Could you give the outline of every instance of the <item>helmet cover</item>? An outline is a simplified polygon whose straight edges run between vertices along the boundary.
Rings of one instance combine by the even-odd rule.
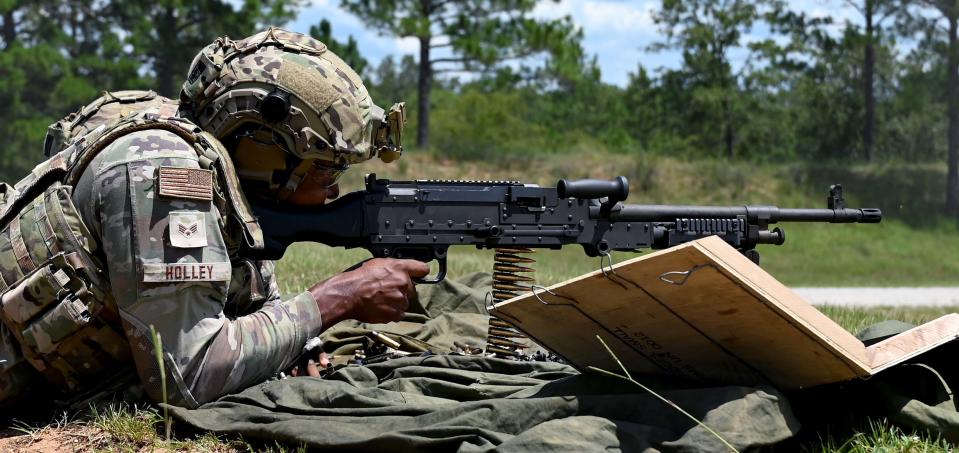
[[[384,160],[394,160],[402,150],[400,139],[405,117],[402,104],[393,105],[388,115],[374,104],[360,77],[344,62],[321,42],[306,35],[275,28],[271,28],[236,42],[223,36],[202,50],[193,61],[181,93],[182,109],[201,127],[221,139],[242,130],[256,129],[269,130],[273,139],[300,160],[317,160],[340,167],[364,161],[379,153]]]

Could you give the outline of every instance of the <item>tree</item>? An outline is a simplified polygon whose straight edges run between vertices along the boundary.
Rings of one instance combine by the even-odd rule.
[[[795,152],[808,159],[851,159],[857,156],[852,150],[860,148],[863,135],[864,99],[862,88],[862,51],[864,40],[860,28],[847,22],[838,37],[826,28],[834,23],[830,18],[809,18],[803,13],[780,9],[768,21],[772,26],[772,32],[789,37],[785,43],[768,40],[761,45],[754,45],[768,64],[749,76],[754,79],[765,78],[770,87],[778,84],[780,95],[777,101],[785,107],[791,106],[787,128],[793,135]]]
[[[844,0],[845,4],[856,10],[863,18],[863,41],[862,88],[865,111],[865,117],[863,121],[862,136],[864,154],[869,162],[875,161],[876,114],[875,84],[876,60],[876,47],[879,36],[886,28],[883,24],[889,19],[894,17],[900,10],[900,4],[893,0],[861,0],[861,3],[853,0]]]
[[[933,4],[948,22],[947,93],[948,130],[947,135],[947,173],[946,196],[946,210],[952,214],[959,214],[959,37],[956,32],[959,27],[959,6],[956,2],[938,1]]]
[[[372,28],[393,36],[415,38],[419,41],[418,73],[417,144],[422,147],[428,146],[430,102],[434,76],[441,73],[485,71],[505,61],[522,59],[540,53],[560,54],[580,36],[569,17],[559,20],[536,20],[529,15],[539,0],[342,0],[342,5]],[[446,51],[450,56],[437,56],[433,51]]]
[[[38,0],[0,2],[0,81],[0,106],[0,137],[4,137],[4,145],[0,153],[0,179],[10,181],[19,179],[42,158],[43,138],[48,125],[96,97],[100,91],[142,87],[147,85],[138,72],[140,66],[124,48],[115,18],[107,14],[109,2],[98,2]]]
[[[155,74],[157,91],[164,96],[174,96],[177,92],[177,82],[183,77],[191,61],[190,57],[219,36],[226,35],[236,38],[247,36],[268,25],[280,25],[291,19],[300,5],[300,0],[245,0],[237,8],[228,0],[132,0],[127,2],[112,2],[112,13],[121,19],[122,28],[129,31],[127,42],[133,45],[140,61],[150,66]]]
[[[959,215],[959,33],[959,2],[952,0],[925,0],[918,3],[924,10],[918,11],[914,8],[907,13],[911,27],[925,30],[927,35],[927,45],[936,43],[934,35],[946,34],[945,46],[940,46],[946,58],[946,75],[947,141],[947,170],[945,210],[952,215]],[[930,9],[938,13],[938,17],[932,17],[924,13]],[[944,20],[946,27],[941,27]]]
[[[743,47],[741,41],[744,33],[762,18],[762,8],[769,4],[764,0],[752,1],[736,0],[664,0],[660,10],[654,15],[654,19],[666,37],[666,41],[652,45],[651,50],[676,49],[682,52],[685,81],[694,92],[693,100],[701,115],[697,120],[707,122],[720,122],[722,144],[726,157],[735,157],[736,131],[737,126],[735,101],[740,79],[749,65],[744,63],[739,70],[734,71],[730,61],[730,53],[735,49]]]
[[[370,90],[374,100],[379,105],[385,106],[408,99],[415,94],[417,81],[417,64],[413,56],[405,55],[398,64],[392,56],[385,57],[374,70],[369,78]]]
[[[326,44],[329,50],[336,54],[348,64],[357,74],[362,75],[369,63],[360,53],[357,42],[352,35],[349,36],[347,42],[344,44],[333,37],[331,24],[328,20],[322,19],[318,25],[310,26],[309,33],[312,37]]]

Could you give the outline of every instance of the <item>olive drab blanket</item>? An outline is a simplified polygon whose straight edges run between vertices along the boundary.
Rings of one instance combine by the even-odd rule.
[[[332,451],[659,451],[714,452],[726,449],[717,438],[650,394],[627,382],[593,373],[581,373],[566,365],[546,362],[521,362],[474,356],[429,354],[401,358],[364,366],[347,366],[325,379],[306,377],[270,381],[195,409],[170,408],[178,419],[201,429],[241,435],[248,439],[277,440]],[[637,378],[704,422],[739,450],[778,443],[801,433],[815,440],[818,434],[809,430],[824,429],[834,418],[849,416],[838,408],[878,399],[866,415],[885,416],[906,426],[939,429],[948,436],[959,434],[959,416],[946,385],[934,372],[911,365],[890,370],[900,374],[885,381],[882,376],[803,394],[785,394],[771,387],[728,386],[691,388],[643,377]],[[404,321],[385,325],[341,324],[324,333],[325,351],[352,354],[370,330],[389,332],[410,348],[427,341],[435,352],[448,352],[455,342],[483,346],[487,325],[483,304],[489,276],[477,275],[427,288]],[[916,380],[924,380],[925,393],[917,389]],[[806,424],[806,418],[822,422]]]

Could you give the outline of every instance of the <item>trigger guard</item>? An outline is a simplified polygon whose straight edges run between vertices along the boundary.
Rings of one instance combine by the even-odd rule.
[[[414,278],[413,281],[416,284],[435,284],[439,283],[443,281],[446,275],[447,271],[447,265],[445,257],[441,259],[437,259],[439,266],[439,270],[436,276],[432,278],[429,278],[430,276],[419,278]]]

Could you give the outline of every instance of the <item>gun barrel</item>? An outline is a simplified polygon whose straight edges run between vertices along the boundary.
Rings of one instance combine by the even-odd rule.
[[[853,208],[831,209],[815,209],[799,208],[791,209],[779,209],[779,216],[778,221],[791,222],[818,222],[841,223],[877,223],[881,221],[882,215],[880,209],[867,208],[861,209]]]
[[[734,218],[742,216],[749,220],[765,219],[768,223],[787,222],[867,223],[879,223],[882,216],[880,209],[861,209],[845,208],[841,209],[781,208],[773,206],[693,206],[671,205],[640,205],[624,204],[617,210],[610,212],[610,220],[616,221],[653,222],[669,222],[684,218],[700,218],[711,219]],[[595,214],[600,213],[597,207]]]

